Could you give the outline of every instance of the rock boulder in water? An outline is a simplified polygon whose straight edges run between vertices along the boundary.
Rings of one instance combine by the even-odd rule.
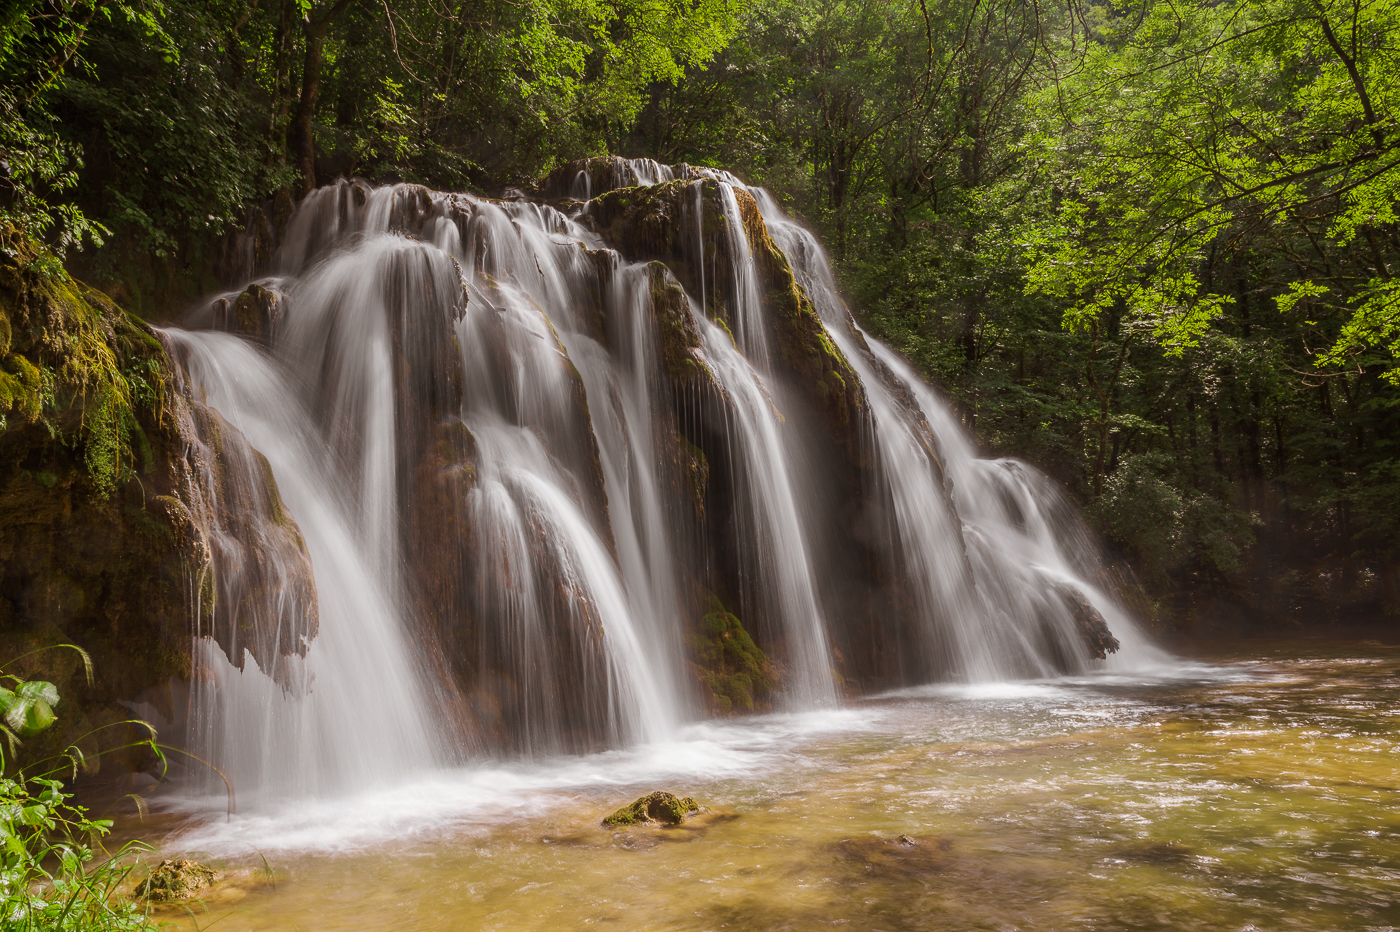
[[[254,282],[243,292],[234,299],[222,298],[213,303],[215,329],[249,336],[264,344],[271,343],[284,309],[284,301],[281,295]]]
[[[200,891],[211,886],[217,877],[216,871],[198,862],[187,859],[165,859],[137,888],[137,894],[154,902],[171,902],[190,898]]]
[[[653,792],[614,812],[601,822],[605,827],[614,828],[640,824],[677,825],[701,809],[692,797],[679,798],[671,793],[662,791]]]

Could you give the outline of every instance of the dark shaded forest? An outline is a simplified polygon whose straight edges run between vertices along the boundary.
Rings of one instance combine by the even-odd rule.
[[[988,0],[837,2],[833,0],[487,0],[168,2],[13,0],[0,6],[0,237],[8,262],[90,282],[142,317],[168,319],[226,275],[235,234],[258,223],[275,225],[307,191],[344,175],[502,196],[574,158],[607,154],[722,167],[766,188],[824,237],[858,319],[904,354],[948,394],[987,455],[1025,457],[1065,486],[1103,539],[1129,598],[1160,632],[1200,637],[1390,623],[1400,605],[1400,295],[1393,271],[1400,259],[1400,4],[1393,0],[1237,0],[1221,3]],[[6,369],[0,381],[5,426],[42,418],[43,374]]]

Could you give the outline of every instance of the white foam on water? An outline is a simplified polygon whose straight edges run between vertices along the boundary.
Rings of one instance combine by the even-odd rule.
[[[437,769],[397,785],[319,800],[300,800],[227,815],[225,796],[165,798],[158,805],[166,811],[192,815],[195,822],[163,841],[164,851],[198,852],[216,857],[240,858],[256,850],[265,854],[308,851],[351,853],[388,842],[400,847],[448,835],[469,835],[557,812],[602,810],[654,788],[680,788],[726,780],[751,780],[800,765],[803,746],[814,739],[878,730],[887,716],[879,709],[830,709],[800,713],[767,715],[738,720],[698,722],[680,729],[676,739],[595,754],[528,761],[488,760],[466,767]]]

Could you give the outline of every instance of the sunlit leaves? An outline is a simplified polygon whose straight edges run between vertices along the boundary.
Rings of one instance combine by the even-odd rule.
[[[60,701],[57,689],[53,684],[42,681],[27,681],[18,683],[13,691],[0,686],[0,713],[11,730],[22,736],[31,736],[48,728],[55,721],[55,714],[52,707]]]
[[[1217,258],[1261,237],[1278,242],[1308,280],[1333,277],[1334,306],[1355,317],[1319,361],[1330,366],[1366,345],[1389,346],[1396,307],[1386,287],[1356,281],[1354,243],[1365,243],[1360,261],[1373,266],[1360,279],[1389,275],[1375,239],[1393,236],[1400,181],[1400,45],[1400,1],[1380,0],[1362,4],[1329,0],[1238,0],[1230,3],[1147,3],[1137,28],[1118,27],[1087,53],[1077,71],[1041,98],[1044,131],[1033,149],[1064,197],[1062,210],[1033,237],[1030,290],[1069,300],[1065,324],[1079,328],[1114,301],[1125,300],[1134,313],[1152,319],[1154,332],[1169,348],[1191,346],[1229,299],[1212,291],[1208,270]],[[1131,24],[1135,8],[1116,19]]]
[[[154,0],[134,3],[93,0],[61,0],[51,3],[22,0],[6,5],[0,20],[0,159],[12,194],[0,210],[0,249],[12,257],[19,257],[24,238],[43,241],[60,259],[68,249],[89,243],[100,246],[107,231],[64,196],[77,182],[82,150],[56,133],[46,96],[60,85],[66,71],[87,67],[81,53],[94,17],[110,21],[116,16],[139,26],[150,43],[172,62],[175,48],[159,22],[165,8]]]

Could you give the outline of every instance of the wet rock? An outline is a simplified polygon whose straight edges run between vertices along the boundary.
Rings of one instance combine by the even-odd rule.
[[[1062,583],[1056,583],[1053,588],[1060,595],[1075,621],[1090,655],[1095,659],[1104,660],[1107,654],[1116,652],[1121,646],[1112,633],[1102,615],[1078,588]]]
[[[270,343],[282,315],[284,300],[278,293],[254,283],[234,299],[221,298],[214,304],[215,328],[223,331],[247,335],[263,343]]]
[[[317,630],[317,607],[309,559],[297,523],[283,505],[266,459],[182,382],[158,334],[107,296],[76,281],[37,274],[34,268],[0,261],[0,372],[0,454],[0,656],[32,655],[17,673],[55,683],[67,701],[58,725],[23,750],[41,759],[76,741],[105,768],[141,770],[152,764],[123,724],[132,717],[127,700],[149,697],[143,716],[181,728],[186,707],[170,683],[192,679],[191,628],[216,637],[238,664],[249,650],[263,669],[279,676],[285,656],[304,651]],[[81,644],[93,661],[97,679],[88,684],[76,655],[38,649],[61,643]]]
[[[538,194],[546,199],[582,201],[621,188],[626,188],[663,179],[666,172],[662,166],[648,159],[626,159],[616,156],[603,156],[573,160],[556,168],[539,183]],[[677,177],[687,177],[689,172],[686,166],[680,165],[671,169]]]
[[[190,859],[166,859],[136,888],[137,895],[155,902],[171,902],[190,898],[200,891],[212,886],[218,874],[215,870]]]
[[[705,382],[707,388],[718,391],[701,352],[701,337],[689,305],[689,300],[682,286],[665,264],[652,260],[648,268],[653,310],[656,316],[662,363],[671,382],[679,389],[683,389],[698,381]]]
[[[189,440],[180,433],[169,359],[157,336],[144,322],[116,306],[109,297],[74,280],[38,273],[35,265],[0,261],[0,581],[0,656],[28,656],[16,673],[53,682],[65,698],[65,713],[54,728],[26,744],[23,752],[41,759],[79,741],[89,758],[110,766],[146,767],[142,751],[118,749],[134,740],[120,723],[132,717],[123,701],[191,673],[190,626],[204,551],[187,547],[193,523],[184,456]],[[98,675],[88,684],[76,653],[39,649],[63,642],[83,645]],[[179,711],[169,702],[157,702],[153,713],[173,722]]]
[[[606,817],[602,822],[605,827],[614,828],[643,824],[657,824],[665,826],[678,825],[701,809],[692,797],[680,798],[671,793],[663,791],[654,791]]]
[[[691,181],[684,178],[647,187],[617,188],[591,201],[586,219],[610,246],[632,260],[660,260],[691,296],[705,295],[704,313],[729,330],[738,325],[732,310],[735,300],[723,283],[733,280],[738,256],[732,253],[719,185],[705,180],[699,191],[701,214],[696,216],[696,194]],[[774,362],[809,401],[824,428],[856,467],[867,465],[868,451],[862,439],[868,426],[868,407],[863,387],[851,366],[829,337],[807,294],[800,286],[786,257],[773,241],[753,196],[738,188],[733,195],[759,277],[757,284],[766,308],[775,348]],[[699,341],[686,324],[668,329],[663,319],[663,354],[668,367],[690,370],[686,358]],[[663,290],[670,284],[653,277],[654,304],[665,308],[673,305]]]
[[[770,310],[778,363],[784,365],[814,405],[832,439],[841,446],[856,467],[869,466],[863,439],[869,427],[869,413],[864,388],[849,362],[828,335],[808,295],[798,283],[788,260],[772,239],[753,195],[737,189],[734,196],[760,276],[765,302]]]
[[[852,871],[856,879],[916,880],[946,869],[951,859],[952,841],[946,837],[902,834],[893,839],[872,837],[842,840],[831,847],[832,853]]]
[[[155,499],[176,531],[176,543],[190,561],[197,599],[191,607],[199,632],[214,637],[232,664],[241,669],[250,655],[260,669],[289,688],[299,688],[286,664],[288,656],[304,654],[319,631],[318,599],[310,558],[300,528],[282,501],[269,461],[213,408],[192,401],[193,389],[176,380],[178,390],[168,401],[167,420],[181,438],[180,457],[172,464],[178,481],[173,493]]]
[[[718,597],[710,594],[708,608],[698,629],[689,635],[687,640],[693,656],[692,667],[709,711],[721,715],[770,709],[769,697],[778,686],[779,672],[762,649],[757,646],[737,616],[728,611]]]

